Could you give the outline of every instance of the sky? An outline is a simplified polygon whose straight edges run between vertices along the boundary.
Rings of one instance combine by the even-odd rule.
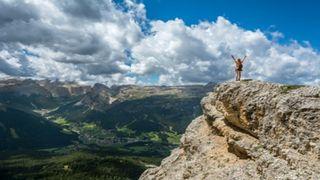
[[[215,21],[218,16],[222,16],[235,23],[247,29],[254,30],[258,28],[265,32],[272,31],[280,31],[283,35],[283,43],[289,40],[296,40],[302,43],[307,40],[314,48],[320,50],[320,34],[319,30],[320,24],[320,12],[318,9],[320,6],[320,1],[310,0],[199,0],[145,0],[143,1],[139,1],[145,3],[148,18],[154,20],[160,19],[165,21],[177,18],[183,19],[187,25],[196,24],[200,21]]]
[[[83,84],[104,83],[108,85],[118,84],[165,85],[200,84],[230,80],[234,78],[234,65],[230,56],[234,55],[238,57],[249,56],[245,62],[243,76],[247,78],[289,84],[307,84],[316,85],[320,84],[320,38],[319,34],[320,20],[320,15],[316,8],[320,5],[318,1],[306,0],[302,1],[248,0],[197,0],[115,0],[0,0],[0,78],[21,78],[44,79],[66,81],[75,81]]]

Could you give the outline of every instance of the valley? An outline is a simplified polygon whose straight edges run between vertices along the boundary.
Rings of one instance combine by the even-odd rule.
[[[196,117],[201,114],[200,99],[205,96],[207,92],[212,91],[214,84],[186,86],[144,86],[128,85],[108,87],[102,84],[96,84],[92,86],[85,86],[70,82],[25,80],[9,79],[0,82],[0,129],[1,149],[0,172],[2,177],[18,179],[22,177],[37,178],[43,177],[56,178],[66,177],[75,178],[79,176],[97,179],[105,178],[118,179],[136,179],[148,167],[160,164],[161,159],[169,154],[171,149],[177,147],[181,136],[188,124]],[[122,174],[121,169],[128,166],[128,172]],[[102,173],[100,168],[104,168],[103,172],[111,173]]]

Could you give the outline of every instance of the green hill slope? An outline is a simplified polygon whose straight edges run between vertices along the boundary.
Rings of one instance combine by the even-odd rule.
[[[2,106],[0,109],[0,150],[11,149],[18,149],[41,148],[46,148],[60,146],[65,146],[71,144],[72,140],[76,140],[76,136],[73,134],[63,132],[63,129],[41,117],[31,114],[15,109]]]

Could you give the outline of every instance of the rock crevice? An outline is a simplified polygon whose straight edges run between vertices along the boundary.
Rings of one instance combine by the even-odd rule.
[[[140,179],[320,179],[320,88],[312,87],[288,86],[257,81],[247,82],[229,82],[218,85],[214,92],[208,94],[201,102],[203,115],[197,118],[189,125],[181,139],[180,147],[173,150],[170,156],[164,159],[159,167],[148,169],[141,175]]]

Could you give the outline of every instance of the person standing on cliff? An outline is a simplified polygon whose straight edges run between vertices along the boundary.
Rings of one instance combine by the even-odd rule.
[[[236,81],[240,81],[241,77],[241,73],[243,70],[243,66],[244,60],[245,60],[247,56],[246,56],[241,60],[240,58],[236,59],[232,54],[231,56],[235,63],[236,80]]]

